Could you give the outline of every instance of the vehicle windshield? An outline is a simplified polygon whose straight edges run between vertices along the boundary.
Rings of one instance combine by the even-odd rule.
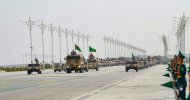
[[[94,60],[88,60],[89,64],[90,63],[96,62],[96,59],[92,59]]]
[[[38,64],[28,64],[28,67],[33,67],[40,66]]]
[[[80,56],[67,56],[67,60],[79,60],[80,58]]]

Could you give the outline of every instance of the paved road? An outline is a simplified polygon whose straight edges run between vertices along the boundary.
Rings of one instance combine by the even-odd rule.
[[[97,100],[98,97],[98,100],[175,100],[175,95],[173,89],[167,88],[160,85],[169,81],[170,81],[170,78],[161,76],[166,72],[166,69],[167,65],[158,65],[153,67],[155,68],[153,69],[152,69],[145,73],[138,75],[135,76],[135,78],[127,78],[123,80],[112,84],[103,88],[98,89],[88,93],[84,94],[73,99],[74,100]]]
[[[64,72],[58,73],[60,72],[54,73],[53,74],[53,70],[47,70],[42,73],[44,74],[39,75],[35,73],[31,75],[26,75],[26,72],[2,73],[0,73],[0,100],[68,100],[92,91],[100,88],[105,89],[101,87],[103,87],[119,81],[125,79],[135,78],[135,77],[147,72],[148,71],[149,71],[154,68],[152,67],[150,68],[145,70],[141,70],[138,72],[131,70],[130,71],[126,73],[124,70],[124,66],[113,66],[115,67],[111,67],[101,68],[98,72],[94,70],[91,70],[87,73],[77,73],[67,74]],[[108,88],[110,87],[105,87]]]

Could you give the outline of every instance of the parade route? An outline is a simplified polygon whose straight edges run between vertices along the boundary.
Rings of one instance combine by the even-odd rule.
[[[129,72],[125,72],[125,66],[118,66],[102,68],[98,72],[94,70],[91,70],[87,73],[77,73],[67,74],[64,72],[59,73],[55,73],[51,70],[43,71],[43,74],[41,75],[34,73],[31,75],[27,75],[26,72],[6,73],[0,73],[0,100],[30,100],[34,99],[39,100],[67,100],[71,99],[76,100],[97,100],[97,98],[101,100],[113,100],[111,99],[117,100],[119,99],[124,100],[129,99],[127,100],[150,99],[168,99],[168,98],[172,100],[174,96],[172,89],[164,88],[159,85],[168,81],[168,78],[161,76],[165,73],[164,69],[166,66],[161,65],[157,65],[147,69],[141,70],[138,72],[131,70]]]
[[[166,65],[159,65],[155,66],[145,73],[143,73],[134,77],[129,77],[123,80],[107,86],[107,87],[102,88],[83,95],[78,97],[72,100],[97,100],[98,97],[98,100],[175,100],[175,96],[173,91],[172,89],[160,86],[160,84],[162,84],[169,81],[169,79],[170,78],[161,76],[166,72],[165,69],[168,66]]]

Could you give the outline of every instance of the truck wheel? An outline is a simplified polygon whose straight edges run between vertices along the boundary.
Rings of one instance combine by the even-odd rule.
[[[125,71],[128,72],[128,68],[126,66]]]
[[[89,70],[90,69],[86,68],[85,71],[88,72]]]
[[[76,68],[75,73],[78,73],[78,70]]]
[[[96,71],[99,71],[99,69],[100,68],[96,67]]]
[[[84,71],[83,68],[80,68],[79,71],[81,73],[85,72]]]
[[[58,71],[61,72],[61,70]]]
[[[138,72],[138,69],[136,69],[136,72]]]
[[[41,74],[41,71],[39,69],[38,74]]]
[[[54,71],[55,72],[56,72],[55,68]]]
[[[66,69],[66,73],[71,73],[71,69]]]
[[[27,69],[27,74],[30,75],[32,73],[28,70]]]

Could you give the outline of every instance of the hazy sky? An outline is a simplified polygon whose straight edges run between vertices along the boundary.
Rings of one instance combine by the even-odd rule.
[[[26,55],[30,53],[30,49],[29,30],[27,26],[19,21],[24,21],[28,20],[29,15],[33,20],[43,20],[45,24],[49,25],[51,23],[56,27],[59,25],[65,28],[72,29],[76,32],[78,31],[81,33],[90,34],[94,37],[90,40],[90,44],[98,50],[97,55],[100,57],[104,57],[103,39],[102,41],[101,37],[105,35],[115,38],[130,44],[147,50],[147,54],[155,55],[159,54],[163,55],[163,47],[159,38],[163,33],[170,37],[169,46],[169,55],[176,52],[175,48],[176,40],[175,35],[176,29],[173,29],[173,26],[177,26],[177,21],[172,17],[181,17],[184,11],[186,16],[190,16],[190,0],[0,0],[0,65],[5,64],[12,64],[23,63],[22,55]],[[34,51],[35,54],[42,54],[41,32],[37,26],[34,26],[32,32]],[[51,52],[51,43],[50,32],[47,30],[45,30],[45,54],[50,56]],[[58,33],[54,31],[55,55],[58,56],[59,54]],[[186,29],[186,51],[188,54],[190,51],[190,41],[187,37],[190,37],[189,31],[190,29]],[[65,35],[62,35],[62,46],[63,56],[67,55],[66,54],[66,50]],[[71,37],[69,37],[69,42],[71,45]],[[82,40],[79,44],[82,45]],[[76,38],[74,42],[77,42]],[[72,46],[69,46],[70,50]],[[58,60],[56,58],[56,63]]]

